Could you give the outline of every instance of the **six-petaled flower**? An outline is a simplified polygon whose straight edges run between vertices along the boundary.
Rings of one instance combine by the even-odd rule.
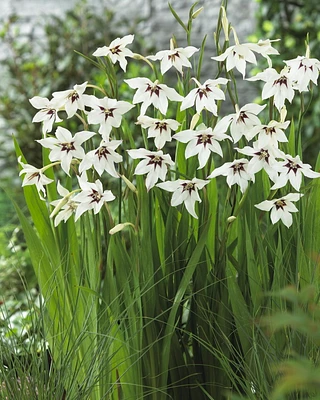
[[[159,83],[158,81],[153,82],[149,79],[139,77],[137,78],[126,79],[125,82],[132,88],[137,90],[133,98],[133,104],[137,104],[142,103],[141,106],[140,115],[144,115],[148,107],[152,104],[156,108],[164,115],[166,114],[168,107],[168,99],[173,101],[177,101],[181,102],[184,98],[174,90],[176,89],[171,88],[164,84]]]
[[[171,206],[177,206],[183,202],[187,210],[193,217],[197,219],[198,217],[195,211],[195,202],[201,202],[201,199],[199,195],[198,190],[202,188],[209,183],[209,181],[196,178],[191,179],[193,180],[185,180],[179,179],[175,181],[167,181],[162,183],[158,183],[156,186],[160,188],[173,193],[171,200]]]
[[[230,137],[222,133],[215,132],[211,127],[207,128],[204,124],[200,124],[196,130],[187,130],[181,131],[173,136],[173,138],[183,143],[188,143],[185,152],[185,156],[187,159],[194,155],[198,155],[199,169],[203,168],[206,164],[212,152],[219,154],[222,158],[223,154],[222,149],[219,142],[225,139],[231,139]]]
[[[134,35],[127,35],[122,38],[117,38],[111,42],[109,46],[100,47],[92,54],[97,57],[108,56],[111,60],[113,64],[119,61],[120,66],[125,73],[126,69],[127,63],[126,57],[135,57],[132,51],[125,46],[132,43],[134,39]]]
[[[278,168],[279,175],[275,183],[271,188],[273,190],[278,189],[283,187],[287,184],[288,180],[292,186],[299,192],[302,180],[303,175],[310,178],[315,178],[320,177],[320,173],[312,171],[310,164],[303,164],[299,156],[293,157],[289,155],[285,155],[284,160],[278,163]]]
[[[159,149],[163,148],[166,142],[170,142],[172,139],[171,134],[171,130],[176,131],[181,124],[175,120],[171,119],[160,119],[152,118],[144,115],[138,117],[136,124],[140,124],[143,128],[148,129],[148,138],[154,137],[155,146]]]
[[[52,95],[57,104],[60,109],[65,109],[65,110],[69,119],[76,113],[78,109],[83,111],[85,108],[84,92],[87,86],[87,82],[82,83],[84,84],[79,85],[75,85],[73,89],[63,91],[55,92]]]
[[[128,154],[129,154],[131,158],[136,159],[143,158],[138,164],[135,169],[134,174],[138,175],[142,175],[147,174],[146,182],[145,183],[148,191],[156,184],[159,179],[163,181],[165,180],[168,169],[168,165],[173,167],[174,163],[171,158],[169,154],[163,154],[162,150],[156,151],[149,151],[143,148],[138,149],[128,150]]]
[[[192,68],[192,65],[188,59],[196,52],[199,50],[193,46],[188,46],[184,48],[175,48],[172,39],[170,42],[170,50],[163,50],[158,52],[153,56],[148,56],[146,57],[154,61],[157,60],[161,60],[160,68],[162,75],[164,74],[172,67],[176,68],[182,75],[183,73],[182,67]]]
[[[83,131],[76,133],[73,137],[70,131],[62,127],[58,127],[55,133],[56,137],[48,137],[43,139],[37,140],[43,147],[50,149],[49,157],[50,161],[61,161],[61,167],[68,176],[69,174],[70,166],[73,159],[81,159],[85,156],[85,152],[81,145],[84,142],[94,136],[96,132]]]
[[[48,133],[52,131],[54,123],[63,121],[58,117],[59,106],[56,100],[54,99],[49,100],[45,98],[39,96],[35,96],[29,100],[33,107],[40,110],[35,115],[32,120],[32,122],[42,122],[43,124],[42,130],[44,137]]]
[[[218,87],[221,84],[226,85],[229,80],[225,78],[211,79],[206,80],[202,85],[196,78],[191,78],[194,80],[198,87],[194,89],[192,89],[182,102],[180,110],[182,111],[191,107],[195,104],[196,110],[198,114],[204,109],[210,111],[213,115],[217,115],[217,107],[216,100],[225,100],[225,95],[223,91]]]
[[[293,222],[291,213],[299,211],[293,203],[299,200],[303,195],[299,193],[289,193],[289,194],[280,198],[269,200],[262,201],[261,203],[254,205],[259,209],[265,211],[271,211],[270,216],[272,224],[274,224],[280,220],[289,228]]]
[[[96,214],[100,211],[105,202],[109,202],[115,199],[115,197],[111,191],[112,190],[103,190],[102,184],[100,180],[96,180],[94,183],[90,182],[83,176],[78,178],[79,185],[81,189],[81,192],[74,196],[73,201],[79,203],[76,209],[75,214],[75,222],[85,212],[91,210]]]
[[[255,180],[254,174],[248,172],[248,160],[243,158],[242,159],[238,159],[231,162],[227,162],[220,167],[214,169],[212,173],[206,178],[209,179],[222,175],[222,176],[226,176],[226,180],[229,187],[235,184],[239,185],[242,193],[244,193],[248,186],[250,180],[254,182]]]

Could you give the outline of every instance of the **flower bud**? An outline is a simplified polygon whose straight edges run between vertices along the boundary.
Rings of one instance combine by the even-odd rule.
[[[287,110],[285,105],[281,108],[280,113],[280,121],[281,123],[285,122],[285,121],[287,114]]]
[[[193,19],[197,18],[199,14],[203,11],[204,7],[203,6],[199,8],[199,9],[192,13],[192,14],[191,18]]]
[[[190,130],[194,130],[195,127],[199,120],[200,116],[200,115],[196,113],[196,114],[193,115],[190,125]]]
[[[120,175],[123,180],[126,184],[130,190],[136,193],[137,193],[137,189],[131,181],[127,179],[124,175]]]
[[[109,230],[109,234],[112,235],[123,230],[126,226],[133,226],[131,227],[135,228],[133,224],[129,222],[124,222],[126,223],[121,223],[116,225],[112,228]]]
[[[229,22],[226,15],[226,11],[224,7],[222,5],[221,8],[222,17],[221,21],[225,36],[227,42],[228,40],[229,42]]]
[[[227,218],[227,222],[230,224],[234,222],[236,219],[236,217],[235,216],[231,216]]]

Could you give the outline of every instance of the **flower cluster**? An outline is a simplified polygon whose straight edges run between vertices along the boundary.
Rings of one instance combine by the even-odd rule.
[[[291,213],[298,210],[292,202],[299,201],[303,176],[310,178],[320,177],[319,173],[312,171],[310,165],[303,163],[300,157],[287,154],[285,145],[288,140],[285,131],[291,122],[286,119],[286,101],[292,102],[295,93],[309,90],[310,82],[317,84],[320,67],[320,61],[307,56],[286,61],[283,69],[279,72],[273,68],[270,55],[279,55],[271,40],[261,40],[257,43],[240,43],[233,28],[235,44],[227,48],[223,53],[210,58],[221,64],[220,70],[225,71],[226,77],[205,80],[202,84],[194,75],[191,59],[200,50],[192,46],[178,47],[174,40],[170,40],[170,49],[145,57],[135,54],[126,47],[134,41],[133,35],[115,39],[110,45],[98,48],[92,56],[108,58],[112,64],[118,63],[125,74],[128,64],[128,58],[146,61],[154,70],[161,69],[151,80],[147,77],[137,77],[123,80],[132,96],[132,102],[109,97],[101,87],[101,97],[86,92],[97,87],[86,82],[74,85],[72,89],[52,93],[52,100],[35,96],[29,101],[38,110],[32,122],[42,122],[43,138],[36,141],[47,150],[51,164],[38,169],[18,159],[21,166],[20,175],[24,175],[23,186],[35,184],[42,200],[47,196],[45,186],[55,182],[46,176],[45,171],[53,166],[60,166],[65,175],[77,177],[72,181],[77,187],[69,191],[57,179],[57,191],[62,199],[50,199],[55,226],[73,216],[77,220],[86,212],[92,210],[96,215],[105,204],[117,198],[112,192],[102,186],[111,179],[117,179],[121,176],[128,182],[129,176],[123,176],[122,171],[130,171],[122,166],[125,160],[135,175],[146,175],[145,185],[148,192],[155,187],[172,193],[171,206],[183,204],[192,217],[197,218],[196,204],[201,202],[200,192],[214,177],[225,176],[228,187],[238,185],[241,193],[248,190],[250,182],[255,183],[255,175],[263,169],[272,182],[271,190],[283,189],[288,183],[297,191],[275,199],[265,200],[255,206],[262,210],[271,211],[271,220],[273,224],[280,220],[288,227],[293,223]],[[268,104],[250,103],[241,106],[234,104],[235,112],[221,117],[219,113],[219,104],[225,100],[226,88],[230,81],[230,71],[235,67],[245,80],[247,63],[256,63],[256,55],[260,55],[268,60],[268,68],[246,81],[265,81],[261,96],[262,100],[271,99],[280,116],[274,120],[261,121],[259,116]],[[166,148],[167,142],[185,143],[182,147],[186,161],[197,156],[197,164],[192,176],[179,175],[179,168]],[[136,115],[135,122],[140,128],[145,147],[127,148],[130,141],[123,133],[129,124],[124,119],[125,114]],[[172,67],[176,70],[179,78],[188,73],[189,81],[193,88],[187,92],[179,86],[177,90],[164,83],[164,76]],[[62,125],[54,126],[63,121],[64,114],[68,118],[79,117],[83,124],[83,129],[73,134]],[[212,170],[212,157],[224,160],[223,146],[231,152],[236,152],[242,155],[226,162]],[[172,118],[173,110],[179,110],[177,119]],[[191,124],[185,124],[193,114]]]

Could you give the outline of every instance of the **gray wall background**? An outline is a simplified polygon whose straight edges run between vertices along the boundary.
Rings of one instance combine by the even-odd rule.
[[[120,20],[124,17],[141,17],[147,20],[138,25],[139,32],[148,36],[157,49],[167,49],[169,45],[169,40],[174,32],[180,46],[184,45],[185,32],[175,21],[169,9],[167,0],[86,0],[98,13],[101,7],[107,7],[115,12],[115,20]],[[76,4],[78,0],[1,0],[0,11],[0,23],[2,24],[10,15],[15,14],[21,18],[23,23],[21,34],[29,35],[32,29],[36,30],[35,34],[41,38],[40,23],[45,18],[49,19],[52,14],[59,15],[71,8]],[[228,19],[236,29],[240,41],[244,41],[247,35],[255,31],[255,20],[254,15],[257,8],[256,0],[228,0]],[[193,39],[193,45],[199,46],[205,34],[208,34],[207,45],[209,49],[214,48],[213,35],[215,29],[221,0],[201,0],[195,8],[203,6],[204,10],[194,22]],[[172,5],[183,21],[187,21],[189,9],[194,2],[193,0],[171,0]],[[0,47],[0,59],[5,57],[6,49]]]

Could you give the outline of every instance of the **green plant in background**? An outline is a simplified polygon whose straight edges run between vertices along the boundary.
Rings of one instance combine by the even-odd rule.
[[[192,22],[201,11],[194,3],[185,24],[170,5],[173,16],[186,32],[188,47],[182,48],[172,37],[169,49],[148,57],[132,52],[133,34],[112,40],[83,58],[105,73],[103,83],[86,79],[54,93],[51,100],[36,95],[31,99],[43,128],[36,145],[42,148],[43,167],[31,165],[15,140],[25,198],[34,226],[16,204],[42,297],[41,316],[51,362],[32,363],[25,373],[39,390],[56,399],[55,386],[66,399],[214,399],[231,398],[268,399],[274,387],[274,396],[280,393],[274,366],[294,352],[313,366],[317,361],[317,343],[296,334],[293,329],[276,330],[271,336],[261,322],[271,315],[268,328],[279,313],[287,313],[290,305],[278,292],[289,284],[298,292],[314,283],[316,299],[319,293],[318,275],[320,226],[317,217],[320,205],[318,174],[305,162],[301,130],[304,114],[292,112],[289,103],[296,94],[305,90],[299,65],[311,61],[293,59],[289,68],[279,72],[271,67],[277,51],[270,40],[241,44],[222,6],[215,34],[217,53],[213,58],[218,67],[218,75],[202,83],[201,66],[205,53],[205,38],[199,50],[192,46]],[[264,80],[263,104],[243,104],[236,91],[234,68],[245,78],[248,63],[253,63],[256,56],[263,57],[268,69],[247,80]],[[236,112],[222,116],[220,106],[228,94]],[[177,69],[176,88],[167,87],[166,71],[172,67]],[[290,392],[291,399],[300,399],[303,394],[299,386]],[[9,367],[4,373],[6,389],[12,386]],[[312,65],[318,79],[319,61]],[[14,390],[17,395],[20,383],[17,378]],[[314,385],[309,393],[319,395]],[[262,120],[262,110],[270,110]],[[35,365],[42,373],[33,374]],[[315,170],[320,168],[319,158]]]
[[[258,1],[259,5],[257,16],[257,29],[255,34],[250,37],[251,41],[261,37],[280,39],[278,47],[284,61],[294,58],[297,54],[301,56],[305,55],[305,41],[307,40],[309,44],[312,57],[319,59],[320,55],[319,43],[320,37],[320,7],[319,2],[315,0],[307,1],[291,1],[283,0],[279,1],[269,0]],[[301,111],[305,111],[303,130],[303,135],[304,139],[302,144],[304,152],[308,157],[309,160],[315,161],[318,153],[317,144],[320,136],[319,119],[320,109],[319,90],[317,86],[314,86],[312,100],[307,95],[303,102],[304,110],[301,109],[301,103],[297,98],[293,103],[293,110],[298,113]],[[274,65],[279,69],[283,68],[283,63],[279,60],[275,60]],[[309,100],[313,106],[308,108]]]

